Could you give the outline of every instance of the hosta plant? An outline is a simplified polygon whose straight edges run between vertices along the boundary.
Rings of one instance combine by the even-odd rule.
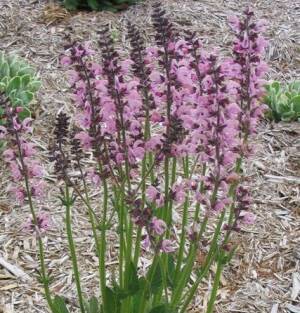
[[[30,116],[29,104],[33,100],[35,92],[40,88],[40,82],[36,75],[34,70],[24,61],[20,58],[15,55],[7,55],[3,53],[0,53],[0,91],[7,96],[12,106],[17,107],[22,107],[22,111],[19,115],[20,118],[24,118]],[[0,116],[2,116],[4,112],[0,109]],[[0,123],[1,125],[1,118]]]
[[[264,101],[269,106],[270,110],[268,113],[270,118],[275,120],[276,122],[283,121],[295,121],[300,120],[300,81],[296,81],[286,84],[281,84],[278,80],[266,85],[266,95]]]
[[[193,32],[180,37],[159,4],[154,6],[152,17],[155,33],[155,43],[147,49],[137,27],[128,24],[128,36],[131,46],[130,59],[122,59],[114,47],[108,26],[101,31],[99,41],[102,63],[94,63],[94,52],[87,44],[73,43],[61,61],[66,66],[73,95],[75,115],[71,118],[61,111],[57,114],[50,152],[56,175],[57,196],[64,211],[65,227],[77,296],[76,304],[60,295],[54,295],[50,287],[56,276],[49,277],[43,244],[44,235],[51,226],[50,213],[38,209],[40,202],[44,208],[46,185],[36,149],[30,141],[33,130],[28,119],[22,122],[16,117],[17,111],[7,99],[1,102],[6,114],[7,126],[1,128],[0,135],[10,141],[10,146],[3,154],[11,172],[11,182],[9,189],[20,203],[28,202],[32,214],[24,228],[37,238],[40,260],[40,278],[43,283],[49,310],[53,313],[75,312],[75,306],[83,313],[186,313],[201,283],[209,275],[213,280],[211,291],[205,312],[212,313],[222,272],[238,247],[231,237],[255,221],[255,217],[251,210],[251,196],[242,171],[244,162],[253,151],[248,139],[255,131],[258,119],[262,116],[265,107],[260,104],[265,82],[263,78],[267,68],[262,59],[266,42],[261,34],[266,24],[262,21],[254,22],[253,12],[247,8],[242,19],[231,17],[229,22],[235,35],[231,57],[223,58],[214,51],[206,51]],[[75,205],[86,211],[98,263],[99,294],[84,294],[79,264],[72,212]],[[108,252],[115,246],[119,247],[113,252],[119,257],[116,265],[108,264]],[[114,243],[108,240],[108,233],[114,236]],[[210,270],[214,264],[216,270],[213,275]]]
[[[129,4],[130,5],[135,3],[139,0],[64,0],[64,4],[65,6],[68,10],[85,9],[98,10],[96,11],[103,10],[116,11],[121,10],[127,8]]]

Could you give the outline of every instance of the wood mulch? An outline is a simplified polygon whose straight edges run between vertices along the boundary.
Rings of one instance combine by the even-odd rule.
[[[254,197],[253,209],[257,215],[256,223],[233,239],[241,242],[238,252],[223,274],[216,307],[217,313],[255,313],[300,312],[300,194],[300,123],[278,124],[264,122],[260,127],[257,137],[253,139],[256,150],[256,156],[249,161],[246,172]],[[87,12],[72,14],[50,1],[25,0],[0,0],[0,50],[7,52],[13,52],[27,59],[39,72],[43,85],[36,100],[35,107],[37,143],[46,160],[48,142],[56,112],[61,109],[71,113],[72,107],[64,73],[59,65],[58,58],[63,53],[65,45],[74,40],[97,42],[97,32],[102,25],[109,23],[118,47],[128,52],[126,37],[126,24],[128,19],[135,22],[143,30],[146,41],[150,42],[153,33],[150,24],[151,0],[145,0],[140,4],[118,14],[107,12]],[[269,78],[283,80],[300,79],[300,2],[287,0],[264,0],[256,1],[234,0],[164,0],[164,4],[176,26],[197,31],[207,47],[219,46],[226,53],[231,41],[226,22],[227,15],[239,12],[251,2],[257,15],[270,21],[267,36],[270,41],[267,58],[271,67]],[[22,234],[20,226],[29,214],[28,206],[17,207],[7,194],[5,188],[9,182],[7,174],[0,160],[0,313],[48,313],[43,296],[43,291],[37,279],[36,239]],[[66,236],[62,224],[62,210],[54,196],[54,191],[50,189],[48,201],[40,205],[53,216],[53,229],[46,236],[46,260],[56,279],[51,286],[54,291],[68,298],[72,304],[76,296],[68,253]],[[84,291],[91,296],[98,293],[96,274],[97,262],[85,211],[77,206],[73,214],[76,242],[80,257],[80,265],[83,270]],[[204,312],[214,273],[214,267],[200,289],[190,312]],[[116,264],[115,232],[108,231],[108,261],[112,267]]]

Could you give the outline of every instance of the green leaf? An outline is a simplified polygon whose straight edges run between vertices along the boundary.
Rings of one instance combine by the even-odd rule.
[[[18,114],[18,118],[19,116],[20,120],[23,120],[28,117],[31,117],[31,112],[28,108],[24,107],[23,106],[23,110]]]
[[[21,88],[24,89],[25,89],[30,82],[32,78],[31,75],[27,74],[26,74],[22,76],[21,77]]]
[[[92,10],[100,10],[101,8],[100,4],[99,6],[99,1],[97,0],[87,0],[87,2],[89,6]]]
[[[291,101],[293,104],[293,108],[295,112],[299,113],[300,111],[300,95],[296,96],[291,99]]]
[[[25,106],[26,106],[33,100],[34,94],[32,92],[28,91],[23,91],[18,94],[18,98],[22,101]]]
[[[32,92],[35,92],[39,90],[41,86],[41,82],[37,80],[33,80],[29,83],[28,88],[28,90]]]
[[[64,0],[64,4],[67,9],[70,10],[76,10],[79,6],[80,1],[78,0]]]
[[[275,91],[277,94],[280,90],[280,83],[278,81],[274,81],[271,85],[271,86]]]
[[[286,112],[282,114],[282,121],[286,121],[288,122],[293,120],[293,118],[294,120],[296,116],[296,112],[292,111],[288,111],[290,112]]]
[[[166,304],[161,304],[157,306],[156,306],[149,311],[149,313],[172,313],[168,305]]]
[[[9,66],[7,62],[3,62],[0,69],[0,75],[1,79],[5,77],[9,77],[10,75],[10,71]]]
[[[167,275],[168,273],[167,279],[168,277],[168,283],[171,288],[174,288],[175,278],[175,266],[174,257],[171,255],[169,255],[168,258],[168,271]]]
[[[120,305],[120,304],[115,294],[110,288],[106,287],[105,291],[105,295],[107,308],[107,312],[114,313],[119,313]]]
[[[89,301],[88,306],[88,313],[100,313],[100,308],[99,303],[96,297],[92,297]]]
[[[158,264],[156,266],[154,274],[152,279],[150,283],[150,292],[154,294],[156,294],[159,290],[162,285],[163,280],[162,277],[162,271],[161,266],[159,261]]]
[[[34,76],[34,74],[35,74],[33,69],[30,67],[24,64],[24,65],[20,67],[20,69],[17,74],[17,75],[21,76],[25,75],[29,75]]]
[[[137,273],[137,271],[133,262],[131,262],[129,267],[128,276],[128,291],[130,295],[132,295],[136,293],[139,289],[139,279]]]
[[[54,300],[53,301],[54,306],[56,309],[58,313],[69,313],[69,312],[66,306],[64,298],[59,296],[55,296]]]
[[[15,90],[19,90],[21,86],[21,80],[20,76],[17,76],[13,78],[9,81],[6,91],[8,95],[9,94],[13,91]]]

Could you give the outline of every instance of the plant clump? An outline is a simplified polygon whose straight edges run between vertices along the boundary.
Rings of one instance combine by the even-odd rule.
[[[206,313],[212,313],[222,272],[238,247],[231,242],[232,235],[255,222],[255,215],[251,210],[251,194],[243,173],[244,162],[254,153],[249,139],[256,131],[258,121],[263,115],[264,76],[268,68],[263,59],[266,42],[262,34],[265,27],[265,21],[254,21],[254,12],[246,8],[242,18],[230,17],[229,22],[234,34],[231,57],[223,58],[215,50],[207,51],[195,33],[188,32],[180,37],[160,4],[153,6],[152,20],[155,31],[155,44],[147,48],[137,27],[129,23],[128,34],[131,47],[130,58],[123,60],[115,48],[107,25],[99,33],[100,64],[94,61],[95,51],[88,44],[78,43],[71,44],[60,62],[67,67],[75,113],[72,119],[63,112],[57,113],[53,142],[50,148],[50,161],[53,162],[58,187],[57,193],[65,213],[65,226],[77,295],[77,305],[81,313],[186,313],[199,287],[213,264],[217,267]],[[35,184],[41,181],[42,169],[36,159],[35,147],[28,144],[28,135],[31,130],[29,120],[21,122],[17,116],[17,109],[12,109],[8,99],[1,104],[6,113],[7,126],[0,129],[0,135],[10,141],[10,148],[4,152],[15,185],[11,192],[21,192],[20,202],[28,201],[33,216],[24,227],[38,237],[41,275],[49,308],[52,313],[72,312],[72,308],[60,295],[53,295],[43,249],[43,235],[51,225],[48,215],[35,210],[38,200]],[[83,291],[73,230],[72,208],[78,204],[87,211],[97,257],[100,298],[96,295],[88,300]],[[108,229],[115,232],[118,243],[118,265],[113,269],[107,266],[107,252],[111,246],[106,237]],[[200,266],[196,260],[200,252],[205,257]],[[141,260],[145,255],[150,261],[145,269]],[[108,271],[113,273],[107,281]],[[95,202],[94,194],[100,197]],[[192,272],[196,278],[191,280]]]

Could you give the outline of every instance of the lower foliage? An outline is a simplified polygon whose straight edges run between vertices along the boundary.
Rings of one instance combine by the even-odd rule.
[[[64,0],[64,4],[65,6],[68,10],[87,9],[99,11],[102,10],[107,10],[112,11],[114,12],[119,10],[126,9],[129,5],[137,3],[140,0]]]

